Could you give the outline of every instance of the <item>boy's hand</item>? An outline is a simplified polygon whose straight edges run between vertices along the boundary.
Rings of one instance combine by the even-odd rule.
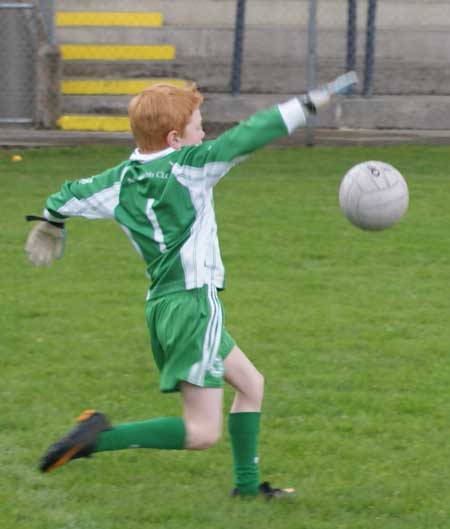
[[[332,102],[334,97],[340,95],[344,95],[350,91],[358,82],[357,74],[353,71],[350,71],[331,82],[310,91],[299,98],[301,103],[307,108],[309,112],[315,114],[320,109],[327,106]]]
[[[49,266],[54,260],[62,257],[64,249],[65,234],[64,223],[51,223],[45,220],[41,220],[31,231],[28,236],[25,247],[28,259],[33,265],[38,267],[45,266]],[[29,216],[28,220],[37,220],[36,217]]]

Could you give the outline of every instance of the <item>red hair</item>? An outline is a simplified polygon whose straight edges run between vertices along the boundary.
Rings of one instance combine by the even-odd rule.
[[[197,89],[195,84],[185,87],[178,87],[165,84],[157,84],[142,91],[131,100],[128,107],[128,113],[132,132],[137,145],[141,152],[146,153],[161,150],[167,147],[167,134],[174,129],[182,137],[187,124],[193,113],[203,102],[203,96]]]

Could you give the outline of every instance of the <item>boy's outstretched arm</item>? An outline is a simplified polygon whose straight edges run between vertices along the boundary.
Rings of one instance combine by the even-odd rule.
[[[32,221],[38,221],[28,235],[25,247],[29,262],[35,266],[50,266],[54,260],[62,257],[64,249],[65,237],[65,222],[68,218],[76,216],[88,219],[113,218],[115,208],[117,204],[120,187],[120,179],[128,164],[124,163],[95,176],[71,182],[65,182],[58,192],[48,197],[42,216],[28,215],[25,220]]]
[[[215,140],[205,142],[186,151],[184,158],[174,171],[188,187],[196,186],[211,188],[234,166],[251,153],[307,124],[308,115],[314,114],[333,103],[335,96],[343,95],[358,82],[355,72],[348,72],[333,81],[292,99],[256,113],[222,134]]]

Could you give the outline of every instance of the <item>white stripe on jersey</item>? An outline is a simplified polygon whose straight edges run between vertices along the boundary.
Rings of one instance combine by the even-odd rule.
[[[120,182],[115,182],[111,187],[103,189],[87,198],[79,199],[75,197],[71,199],[57,210],[58,213],[64,216],[82,216],[87,219],[114,218],[114,211],[119,202]]]
[[[177,179],[180,183],[186,187],[194,186],[206,189],[213,187],[233,166],[244,160],[247,156],[240,156],[229,162],[211,162],[207,163],[202,167],[196,167],[178,164],[178,163],[173,164],[171,172]]]
[[[155,212],[153,209],[153,203],[156,201],[151,197],[147,202],[146,209],[146,213],[147,217],[152,225],[154,233],[153,234],[153,238],[159,245],[160,252],[163,253],[167,251],[167,248],[164,242],[164,237]]]
[[[184,272],[186,289],[198,288],[203,286],[206,282],[204,277],[205,273],[205,269],[206,253],[208,249],[208,245],[209,235],[211,231],[211,222],[215,222],[213,217],[211,218],[212,211],[211,198],[211,192],[197,191],[192,188],[188,188],[191,200],[196,212],[196,218],[190,229],[190,236],[183,245],[180,251],[180,257]]]
[[[180,257],[184,273],[186,289],[199,288],[208,283],[212,283],[219,288],[223,287],[224,277],[224,268],[221,260],[217,232],[217,226],[214,213],[212,189],[206,189],[201,185],[194,185],[183,176],[176,176],[177,180],[189,191],[191,202],[196,212],[196,218],[190,229],[190,235],[183,245],[180,251]],[[192,172],[198,177],[197,171]]]

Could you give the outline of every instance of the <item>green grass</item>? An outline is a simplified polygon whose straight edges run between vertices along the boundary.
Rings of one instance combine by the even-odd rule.
[[[27,262],[22,249],[29,227],[22,218],[28,213],[39,213],[47,196],[65,180],[89,176],[127,157],[127,149],[119,147],[25,150],[22,163],[9,162],[10,151],[0,151],[1,250],[0,345],[1,362],[0,465],[0,529],[255,529],[448,529],[450,517],[450,328],[448,324],[450,271],[449,147],[402,147],[376,148],[267,149],[236,168],[216,187],[215,199],[228,285],[223,295],[229,331],[266,377],[266,393],[260,451],[264,479],[299,490],[293,502],[232,501],[227,495],[233,481],[227,434],[214,449],[199,453],[140,450],[100,454],[88,461],[82,459],[43,477],[36,470],[38,460],[50,442],[71,427],[73,418],[87,406],[104,410],[114,423],[180,413],[178,397],[158,393],[158,374],[151,357],[142,309],[147,286],[142,262],[114,222],[70,221],[65,258],[49,269],[33,269]],[[341,177],[351,165],[366,159],[382,159],[398,167],[409,183],[411,197],[409,213],[397,226],[380,233],[368,233],[352,227],[339,212],[336,195]]]

